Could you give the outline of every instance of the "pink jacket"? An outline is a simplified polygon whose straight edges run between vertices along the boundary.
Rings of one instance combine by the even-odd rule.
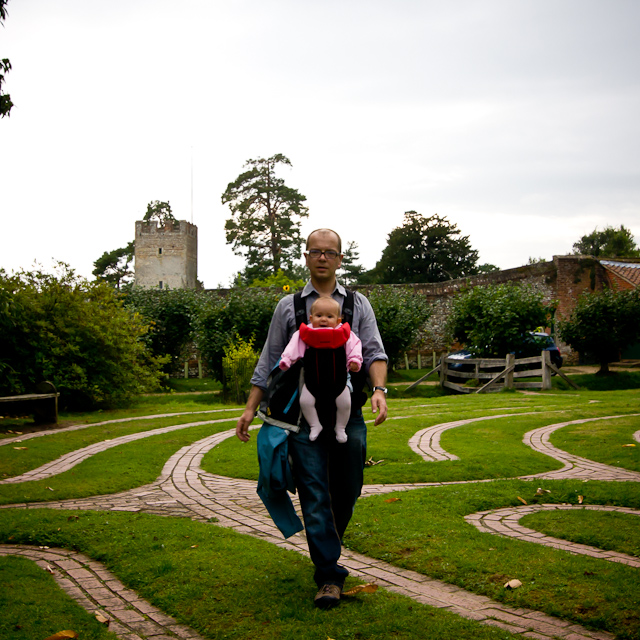
[[[279,367],[284,370],[288,369],[294,362],[303,357],[308,345],[300,338],[300,331],[296,331],[282,354]],[[347,361],[347,369],[352,361],[358,365],[357,371],[363,365],[362,346],[360,339],[356,336],[354,332],[351,332],[345,346]],[[308,327],[313,330],[326,330],[326,328],[318,328]],[[343,326],[339,324],[337,328]]]

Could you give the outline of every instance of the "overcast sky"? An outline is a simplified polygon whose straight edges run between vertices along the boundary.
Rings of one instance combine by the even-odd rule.
[[[0,29],[0,58],[9,58],[13,67],[4,84],[15,105],[9,117],[0,120],[0,266],[8,271],[61,259],[89,278],[95,261],[102,253],[128,244],[150,200],[170,201],[175,217],[193,221],[199,228],[199,278],[208,287],[227,284],[244,263],[225,242],[224,221],[230,215],[219,199],[227,184],[240,174],[247,159],[282,153],[294,163],[278,174],[308,197],[310,216],[302,224],[303,235],[322,225],[337,229],[345,241],[356,240],[364,267],[373,268],[386,244],[387,233],[401,224],[405,210],[415,210],[426,216],[438,213],[457,225],[485,261],[507,269],[525,264],[529,258],[571,253],[573,243],[596,227],[625,224],[640,241],[640,3],[636,0],[235,0],[110,0],[8,0],[5,27]]]

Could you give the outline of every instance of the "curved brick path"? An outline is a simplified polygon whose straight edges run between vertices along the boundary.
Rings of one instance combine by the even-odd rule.
[[[234,435],[232,430],[210,436],[181,449],[168,460],[159,479],[152,484],[119,494],[74,500],[8,506],[3,507],[89,509],[131,511],[190,518],[205,521],[215,518],[219,524],[308,555],[304,534],[298,534],[284,542],[256,495],[254,482],[228,478],[204,472],[200,467],[202,456],[221,441]],[[460,615],[536,638],[562,637],[571,640],[586,638],[609,639],[614,636],[601,632],[596,633],[535,611],[511,608],[445,583],[345,550],[342,561],[353,574],[429,605],[448,609]],[[113,598],[105,592],[95,592],[106,584],[113,585],[111,593],[128,592],[111,576],[97,573],[99,565],[70,552],[4,545],[0,547],[0,554],[29,555],[45,563],[51,553],[58,554],[64,561],[55,562],[61,585],[91,612],[102,605],[105,613],[116,620],[114,630],[126,640],[136,640],[138,632],[159,639],[158,625],[166,637],[199,637],[193,631],[177,627],[174,621],[141,600],[132,627],[119,613],[122,599]],[[94,569],[95,576],[76,574],[90,581],[93,591],[87,589],[63,564],[68,558]],[[418,483],[399,485],[366,485],[363,495],[447,483]],[[73,572],[86,568],[71,564]],[[137,616],[146,616],[153,621],[153,625]],[[491,514],[473,514],[483,519]],[[446,428],[451,428],[455,423],[446,423]],[[66,463],[61,459],[57,461],[61,466]],[[573,475],[569,469],[564,477]]]
[[[574,478],[616,481],[631,481],[640,482],[640,473],[592,461],[563,451],[554,446],[549,442],[551,434],[558,429],[570,425],[603,420],[608,420],[638,416],[639,414],[624,414],[626,415],[609,416],[576,420],[550,425],[531,431],[524,435],[523,442],[537,451],[558,460],[564,464],[563,468],[559,470],[521,477],[525,479],[541,478],[548,479],[563,479]]]
[[[42,548],[17,545],[0,545],[0,555],[11,555],[25,557],[34,561],[45,570],[50,570],[59,586],[64,590],[91,614],[99,612],[110,620],[109,630],[126,640],[138,640],[141,636],[157,640],[180,638],[184,640],[205,640],[189,627],[179,624],[172,618],[139,597],[136,593],[128,589],[112,574],[99,563],[77,552],[55,548]]]
[[[617,552],[609,551],[548,536],[518,524],[519,520],[525,516],[535,512],[560,510],[571,511],[596,510],[601,511],[609,511],[640,516],[640,510],[623,507],[596,505],[573,505],[541,504],[539,505],[525,505],[475,513],[465,516],[465,520],[474,526],[480,531],[507,537],[514,537],[521,540],[565,550],[572,553],[586,555],[608,561],[621,563],[633,567],[640,568],[640,558]]]

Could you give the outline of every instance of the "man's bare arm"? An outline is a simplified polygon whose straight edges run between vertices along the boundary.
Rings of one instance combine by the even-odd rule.
[[[264,392],[262,388],[256,386],[252,386],[247,402],[245,410],[239,419],[236,426],[236,434],[239,439],[244,442],[247,442],[250,438],[248,431],[251,424],[255,416],[255,413],[264,395]]]

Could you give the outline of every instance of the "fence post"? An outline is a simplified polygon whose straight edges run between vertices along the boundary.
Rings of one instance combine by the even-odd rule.
[[[405,366],[406,370],[409,370],[409,362],[407,353],[405,350],[404,354]]]
[[[418,369],[422,369],[421,360],[421,355],[419,351],[417,353],[417,361]]]
[[[202,367],[202,362],[200,358],[198,358],[198,378],[201,379],[203,378]]]
[[[441,387],[444,387],[444,383],[446,379],[446,375],[447,373],[446,369],[448,365],[446,364],[445,359],[447,354],[446,353],[441,356],[440,363],[440,368],[439,372],[440,384]]]
[[[436,352],[434,349],[432,352],[432,357],[433,367],[431,368],[435,369],[437,360]]]
[[[542,357],[541,361],[542,367],[542,390],[549,390],[552,388],[551,381],[551,368],[549,367],[550,361],[550,352],[546,350],[541,352]]]
[[[504,383],[506,389],[514,389],[514,371],[513,369],[506,374]],[[515,358],[515,354],[509,353],[506,357],[506,368],[507,368],[514,364]]]
[[[184,364],[184,378],[187,379],[188,379],[189,375],[189,365],[188,361],[185,361]]]

